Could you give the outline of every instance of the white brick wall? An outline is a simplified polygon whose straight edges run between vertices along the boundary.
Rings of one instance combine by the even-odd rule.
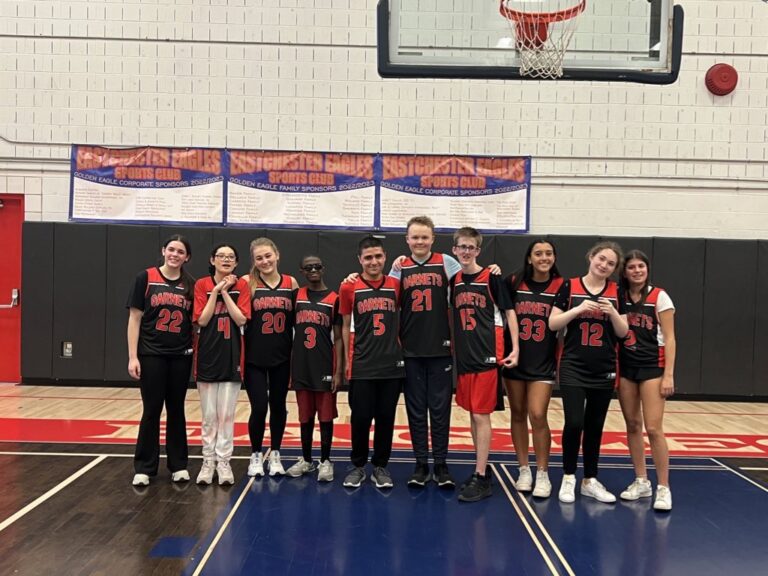
[[[64,220],[68,214],[68,144],[212,146],[345,151],[533,155],[532,232],[539,233],[603,234],[749,238],[768,238],[768,4],[754,0],[687,0],[683,66],[678,83],[661,87],[616,83],[431,80],[381,80],[376,71],[375,0],[112,0],[0,0],[0,193],[25,193],[28,220]],[[740,73],[740,83],[733,95],[713,97],[703,86],[704,72],[715,62],[732,63]]]

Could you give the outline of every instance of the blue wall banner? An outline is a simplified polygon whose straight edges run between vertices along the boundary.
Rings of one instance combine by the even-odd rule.
[[[186,149],[150,147],[123,149],[73,145],[71,157],[70,221],[103,221],[133,223],[222,224],[225,194],[225,182],[221,149]]]
[[[233,225],[251,225],[255,223],[270,227],[353,229],[370,229],[374,227],[375,202],[374,155],[320,152],[247,151],[227,150],[229,171],[227,215],[226,222]]]

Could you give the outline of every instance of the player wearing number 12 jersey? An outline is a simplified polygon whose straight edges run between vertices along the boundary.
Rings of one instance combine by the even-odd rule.
[[[246,326],[245,336],[246,350],[245,384],[251,407],[249,422],[249,434],[252,450],[248,471],[248,476],[264,476],[262,445],[265,432],[267,411],[270,417],[270,437],[269,476],[285,475],[279,452],[285,429],[287,412],[286,401],[290,379],[290,360],[293,336],[294,311],[295,297],[298,285],[294,277],[279,273],[278,266],[280,256],[276,245],[269,238],[258,238],[250,244],[252,267],[247,279],[251,293],[251,319]]]
[[[551,484],[548,474],[548,467],[551,444],[551,434],[547,418],[548,408],[555,377],[557,334],[548,328],[548,320],[555,296],[564,282],[556,266],[556,250],[554,244],[546,238],[530,242],[523,261],[523,266],[507,279],[512,293],[519,326],[520,354],[518,366],[502,370],[510,408],[510,422],[511,434],[520,467],[515,487],[522,492],[533,491],[533,496],[543,498],[551,495]],[[537,470],[535,489],[528,457],[529,446],[528,422],[530,417]]]
[[[577,461],[583,433],[584,478],[580,490],[581,494],[609,504],[617,499],[597,480],[599,456],[603,427],[617,377],[617,348],[619,339],[626,335],[628,329],[624,300],[620,297],[617,283],[609,279],[621,262],[621,248],[615,242],[599,242],[587,253],[589,268],[586,275],[565,281],[556,297],[549,321],[549,327],[553,330],[565,329],[563,349],[558,368],[558,375],[562,396],[565,420],[562,443],[564,476],[559,495],[561,502],[574,502],[575,494]]]
[[[381,240],[368,235],[358,244],[358,259],[362,267],[362,274],[353,282],[341,283],[339,309],[343,317],[343,336],[347,376],[350,381],[349,402],[351,411],[352,445],[351,460],[354,467],[343,481],[345,487],[358,487],[365,480],[365,468],[369,453],[369,439],[371,424],[375,419],[374,449],[371,461],[374,468],[371,478],[378,488],[391,488],[394,484],[387,468],[391,452],[396,410],[405,371],[398,335],[399,329],[398,302],[399,282],[383,273],[386,256]]]

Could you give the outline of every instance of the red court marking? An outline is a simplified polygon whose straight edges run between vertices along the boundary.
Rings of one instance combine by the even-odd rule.
[[[53,419],[0,418],[0,441],[13,442],[69,443],[86,444],[135,444],[139,422],[134,420],[75,420]],[[671,455],[676,456],[729,457],[768,457],[768,435],[671,433],[667,435]],[[603,436],[602,454],[627,455],[628,451],[625,434],[621,432],[606,432]],[[452,450],[473,450],[470,429],[454,427],[451,431],[450,444]],[[493,431],[491,449],[495,452],[514,452],[508,431],[498,429]],[[336,424],[334,428],[334,447],[350,447],[350,430],[348,424]],[[396,426],[393,447],[400,449],[411,449],[410,436],[407,426]],[[299,424],[289,424],[286,429],[283,444],[287,447],[300,447]],[[235,443],[239,446],[249,445],[247,423],[238,421],[235,425]],[[200,422],[187,422],[189,442],[194,445],[200,445]],[[561,453],[560,433],[556,431],[553,435],[552,453]],[[164,434],[164,422],[161,426],[161,435]]]

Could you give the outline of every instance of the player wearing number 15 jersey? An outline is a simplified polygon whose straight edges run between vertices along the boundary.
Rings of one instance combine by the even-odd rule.
[[[628,327],[624,301],[620,296],[617,285],[610,278],[621,262],[621,248],[615,242],[599,242],[587,253],[589,268],[585,276],[564,282],[556,297],[549,321],[549,327],[553,330],[565,329],[563,350],[558,369],[558,378],[562,394],[565,422],[563,433],[563,460],[564,476],[559,495],[561,502],[574,502],[575,494],[577,461],[583,433],[584,478],[580,488],[581,495],[609,503],[617,499],[597,479],[600,448],[603,427],[617,377],[617,341],[626,335]]]
[[[246,326],[245,336],[246,352],[245,384],[251,407],[249,422],[249,434],[252,450],[248,471],[248,476],[264,476],[264,466],[262,450],[268,408],[270,419],[270,439],[269,472],[270,476],[285,474],[279,454],[286,423],[286,401],[290,379],[290,360],[293,336],[294,309],[295,297],[298,284],[293,277],[281,274],[278,269],[280,256],[276,245],[269,238],[258,238],[250,244],[252,266],[247,279],[251,293],[251,319]]]

